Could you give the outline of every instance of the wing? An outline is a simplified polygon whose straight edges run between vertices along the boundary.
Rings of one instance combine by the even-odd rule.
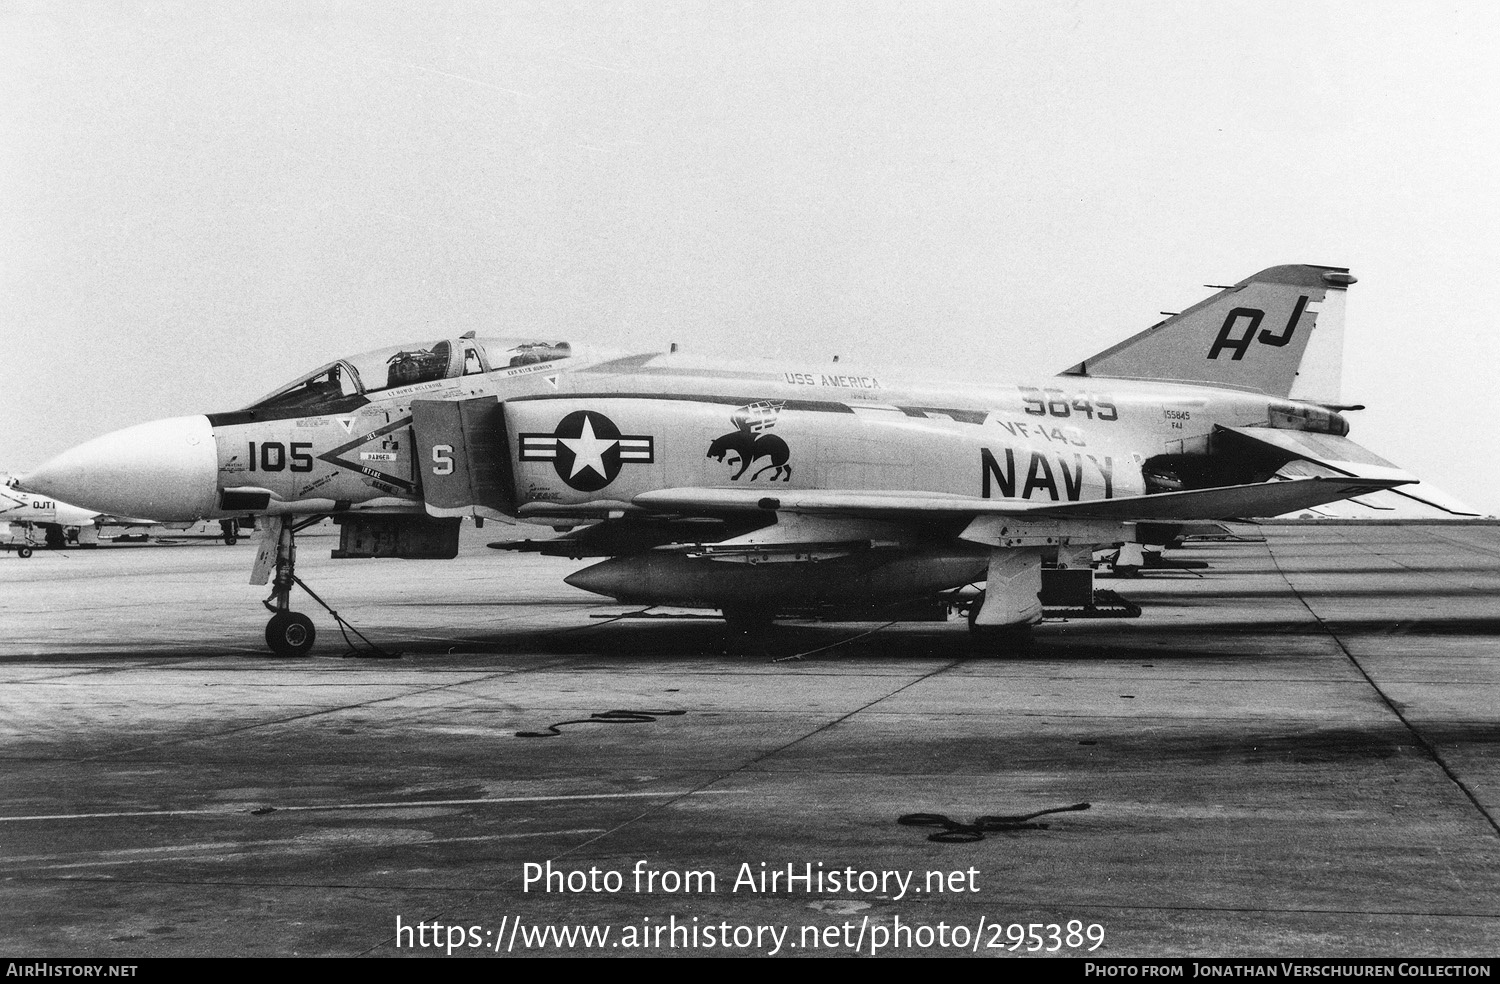
[[[935,493],[838,490],[790,491],[771,496],[752,490],[709,488],[668,489],[643,493],[633,498],[632,505],[653,512],[705,515],[758,511],[812,515],[823,514],[898,522],[945,518],[1013,517],[1017,519],[1061,519],[1152,522],[1226,519],[1250,516],[1269,516],[1392,488],[1412,480],[1391,478],[1313,477],[1292,480],[1118,498],[1059,503],[1035,503],[1017,500],[985,499]]]

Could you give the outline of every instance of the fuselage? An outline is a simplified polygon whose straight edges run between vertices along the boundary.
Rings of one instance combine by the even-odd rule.
[[[47,496],[31,494],[7,487],[0,489],[0,523],[71,526],[81,526],[92,523],[99,514]]]
[[[425,512],[424,485],[452,472],[451,443],[413,426],[413,407],[423,401],[492,401],[503,407],[503,433],[487,435],[507,488],[505,515],[544,516],[547,508],[628,502],[638,493],[663,488],[729,488],[903,490],[1038,502],[1122,497],[1193,484],[1194,469],[1177,466],[1208,454],[1216,427],[1278,427],[1343,435],[1348,427],[1339,415],[1319,406],[1225,388],[1072,376],[980,384],[910,377],[898,370],[829,365],[726,362],[673,354],[625,354],[555,343],[489,339],[458,339],[369,353],[325,367],[242,410],[158,421],[106,435],[63,454],[21,480],[27,488],[67,495],[94,510],[166,521],[212,519],[256,513]]]

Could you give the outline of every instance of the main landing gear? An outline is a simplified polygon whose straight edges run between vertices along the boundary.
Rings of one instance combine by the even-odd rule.
[[[265,575],[274,566],[271,595],[262,602],[273,614],[266,627],[265,636],[268,645],[275,654],[285,657],[305,656],[315,641],[316,631],[311,619],[304,615],[290,610],[290,592],[293,586],[301,583],[295,575],[295,532],[320,521],[323,517],[315,517],[294,525],[291,517],[276,517],[270,521],[256,564],[256,574],[251,582],[265,583]]]

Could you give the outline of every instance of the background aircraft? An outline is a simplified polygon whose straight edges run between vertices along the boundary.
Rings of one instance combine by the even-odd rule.
[[[97,543],[98,527],[94,524],[100,514],[44,495],[38,495],[22,491],[13,487],[14,479],[10,479],[0,490],[0,523],[7,524],[13,532],[19,531],[27,545],[39,545],[32,531],[40,533],[40,542],[53,549],[60,549],[70,542],[86,545]]]
[[[566,579],[574,586],[629,602],[718,609],[732,625],[752,626],[780,616],[937,618],[960,606],[974,631],[1013,629],[1039,620],[1045,597],[1086,604],[1093,599],[1089,558],[1096,547],[1174,535],[1173,524],[1228,517],[1277,515],[1411,484],[1415,478],[1350,441],[1340,388],[1345,290],[1355,281],[1344,268],[1295,265],[1267,268],[1050,379],[965,386],[846,366],[724,364],[677,354],[612,352],[566,342],[465,337],[383,349],[335,361],[281,387],[242,410],[160,420],[104,435],[60,455],[20,479],[23,486],[114,512],[174,522],[250,514],[267,517],[251,583],[273,583],[267,641],[278,654],[304,654],[315,638],[311,620],[291,610],[296,529],[329,514],[342,525],[338,557],[452,557],[461,517],[519,520],[570,529],[563,538],[529,546],[547,554],[604,559]],[[957,601],[956,590],[983,581],[978,599]],[[1293,465],[1319,470],[1317,476],[1291,477]]]
[[[167,524],[153,520],[122,518],[90,510],[49,497],[20,490],[15,479],[10,477],[0,489],[0,526],[7,527],[13,536],[18,530],[26,546],[44,545],[50,549],[63,549],[70,543],[82,546],[97,546],[101,531],[105,527],[188,529],[192,522]],[[219,520],[220,531],[217,537],[232,545],[237,542],[241,529],[241,521],[235,517]],[[40,541],[33,535],[33,531],[40,531]],[[248,526],[253,526],[253,518],[249,518]]]

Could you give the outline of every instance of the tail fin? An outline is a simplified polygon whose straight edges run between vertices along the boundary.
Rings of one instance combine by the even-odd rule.
[[[1287,265],[1268,268],[1065,371],[1064,375],[1183,382],[1248,389],[1274,396],[1335,405],[1341,403],[1344,294],[1354,279],[1345,268],[1308,265]]]

